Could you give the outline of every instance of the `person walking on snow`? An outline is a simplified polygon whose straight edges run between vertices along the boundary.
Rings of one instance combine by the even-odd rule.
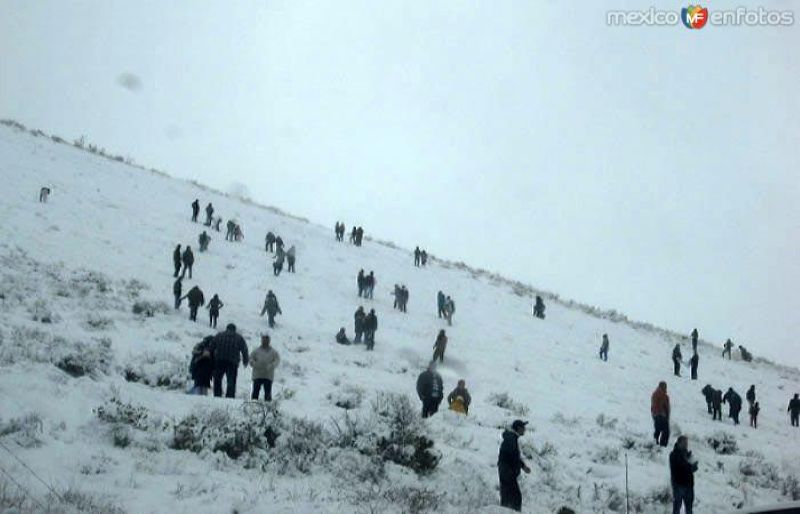
[[[295,266],[296,250],[293,244],[286,253],[287,265],[287,271],[295,274]]]
[[[721,408],[723,395],[721,390],[714,390],[712,400],[712,420],[718,420],[722,421]]]
[[[274,328],[275,324],[274,318],[278,314],[282,314],[282,312],[277,299],[274,293],[270,290],[269,290],[266,297],[262,310],[260,314],[262,317],[266,312],[268,315],[268,324],[270,328]]]
[[[445,301],[444,311],[444,315],[448,323],[448,327],[452,325],[452,317],[455,311],[455,304],[451,297],[448,295]]]
[[[676,344],[673,350],[672,354],[672,358],[674,366],[674,375],[680,377],[680,371],[682,356],[680,349],[679,344]]]
[[[189,279],[192,279],[192,269],[194,261],[194,256],[190,246],[187,246],[182,255],[183,268],[181,274],[181,278],[185,277],[187,270],[188,270]]]
[[[724,348],[722,354],[723,359],[726,353],[727,353],[730,361],[731,357],[731,351],[734,345],[730,339],[727,339],[724,345]]]
[[[444,308],[446,299],[444,294],[442,291],[438,291],[437,295],[437,299],[438,317],[441,318],[444,316]]]
[[[199,245],[199,251],[203,252],[206,251],[211,240],[210,236],[207,234],[205,230],[199,235],[198,241]]]
[[[606,361],[608,360],[609,340],[607,334],[603,334],[602,339],[601,347],[600,348],[599,355],[602,360]]]
[[[545,319],[545,305],[541,297],[537,295],[535,300],[535,304],[533,309],[533,313],[534,317],[541,319]]]
[[[421,256],[421,252],[419,246],[417,246],[414,251],[414,264],[415,268],[420,266]]]
[[[699,354],[695,351],[690,359],[689,365],[690,364],[691,380],[697,380],[697,370],[699,362]]]
[[[230,322],[223,332],[218,333],[211,342],[211,350],[214,357],[214,378],[213,388],[215,397],[222,397],[222,381],[224,376],[226,380],[225,397],[230,398],[235,398],[236,384],[240,359],[243,367],[247,367],[249,358],[247,345],[243,337],[236,332],[236,326]]]
[[[800,396],[796,392],[793,398],[789,401],[787,412],[791,413],[790,414],[790,420],[791,426],[797,427],[800,426]]]
[[[754,402],[749,409],[750,420],[750,424],[753,428],[757,428],[757,419],[760,409],[759,402]]]
[[[707,410],[709,414],[712,413],[712,406],[713,402],[714,388],[708,383],[701,391],[704,397],[707,404]]]
[[[173,253],[174,277],[178,277],[181,269],[182,257],[181,246],[182,245],[178,244],[175,249]]]
[[[214,209],[211,202],[210,201],[205,209],[206,217],[205,227],[206,226],[210,227],[212,223],[213,217]]]
[[[651,413],[654,424],[654,436],[656,443],[663,447],[667,447],[670,431],[669,425],[670,411],[670,400],[667,391],[667,382],[661,381],[651,397]]]
[[[426,370],[421,373],[418,377],[416,385],[416,390],[422,403],[422,418],[427,418],[436,413],[443,398],[443,383],[441,375],[435,370],[435,362],[432,361]]]
[[[729,387],[728,391],[725,394],[722,399],[722,403],[728,403],[729,407],[729,417],[733,419],[735,425],[739,425],[739,414],[741,410],[742,402],[740,395],[734,391],[732,387]]]
[[[188,392],[190,394],[206,396],[211,386],[211,382],[213,374],[214,363],[210,347],[213,336],[207,336],[201,342],[197,344],[193,350],[190,365],[190,375],[194,382],[193,388]]]
[[[365,327],[364,326],[366,318],[366,314],[364,310],[363,306],[359,306],[354,314],[354,332],[355,334],[354,343],[361,343]]]
[[[693,459],[692,454],[688,449],[688,439],[685,435],[681,435],[677,439],[673,450],[670,454],[669,458],[671,481],[673,496],[673,514],[679,514],[683,503],[686,514],[692,514],[693,510],[694,492],[694,473],[698,468],[697,462]]]
[[[691,339],[693,352],[697,353],[697,347],[699,335],[697,330],[695,327],[691,333]]]
[[[266,251],[269,252],[274,252],[274,247],[276,238],[273,232],[269,231],[266,235],[265,239],[266,247]]]
[[[364,323],[364,333],[365,337],[366,349],[370,351],[374,350],[375,338],[375,334],[378,328],[378,320],[374,309],[371,309],[369,314],[366,317]]]
[[[217,327],[217,321],[219,316],[220,310],[224,305],[219,298],[217,294],[214,294],[207,307],[209,311],[209,323],[210,327],[215,328]]]
[[[198,286],[194,286],[185,296],[179,300],[188,299],[188,302],[190,310],[190,320],[196,322],[197,318],[197,312],[200,306],[204,305],[205,303],[203,292],[201,290]]]
[[[363,297],[364,292],[366,283],[366,279],[363,268],[358,272],[357,278],[358,296]]]
[[[751,385],[749,389],[746,391],[746,395],[745,397],[747,401],[749,406],[753,406],[752,405],[756,400],[756,396],[755,385]]]
[[[180,307],[182,291],[182,278],[178,277],[175,281],[173,285],[174,302],[174,306],[176,310]]]
[[[444,330],[442,329],[437,336],[436,340],[433,346],[434,350],[432,361],[436,361],[438,359],[440,363],[443,362],[444,355],[446,348],[448,340]]]
[[[200,200],[196,199],[192,203],[191,205],[192,209],[192,222],[197,222],[197,220],[199,213],[200,208],[199,201]]]
[[[234,241],[235,237],[235,231],[236,223],[233,219],[229,219],[226,224],[226,232],[225,241]]]
[[[280,357],[277,351],[270,346],[270,336],[264,333],[261,337],[261,345],[252,352],[250,356],[250,363],[252,370],[252,389],[251,400],[258,400],[261,388],[263,387],[265,399],[268,403],[272,401],[272,388],[274,377],[274,372],[280,361]]]
[[[501,506],[517,511],[521,511],[522,503],[522,498],[518,480],[521,470],[528,474],[531,470],[522,459],[519,448],[518,438],[525,434],[527,422],[518,419],[513,422],[510,429],[506,429],[502,436],[503,440],[498,454],[498,467],[500,490],[500,498]]]

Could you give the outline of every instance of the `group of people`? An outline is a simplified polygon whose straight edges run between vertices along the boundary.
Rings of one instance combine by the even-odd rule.
[[[452,325],[452,320],[455,310],[455,302],[449,295],[445,295],[442,291],[438,291],[437,296],[437,303],[438,317],[446,319],[449,325]]]
[[[364,231],[362,227],[353,226],[351,231],[349,240],[351,244],[359,247],[362,246],[362,243]],[[341,229],[344,230],[344,224],[341,224]]]
[[[283,248],[283,243],[281,240],[281,244],[276,247],[275,255],[273,259],[273,274],[278,277],[283,270],[284,260],[287,264],[287,271],[295,274],[296,249],[293,244],[286,252]]]
[[[417,246],[414,251],[414,266],[418,267],[422,266],[426,266],[428,257],[428,254],[426,250],[420,250],[419,246]]]
[[[409,298],[409,292],[405,285],[394,284],[394,290],[392,294],[394,297],[394,303],[393,308],[398,310],[403,313],[407,312],[407,305]]]
[[[212,227],[218,232],[220,232],[220,226],[222,221],[222,217],[214,217],[213,215],[215,211],[211,202],[209,202],[205,208],[206,218],[204,225],[211,228]],[[196,199],[191,203],[192,212],[192,216],[191,218],[192,222],[198,222],[198,218],[200,210],[200,204],[198,199]]]
[[[244,238],[243,231],[240,224],[235,220],[231,219],[226,222],[226,235],[225,237],[226,241],[237,242],[241,242]]]
[[[440,405],[444,397],[443,382],[442,378],[436,369],[436,365],[435,361],[431,361],[427,368],[418,377],[416,385],[416,390],[419,398],[422,404],[422,417],[427,418],[437,413]],[[455,387],[447,397],[449,408],[455,412],[467,415],[471,401],[471,396],[466,386],[465,380],[460,379]]]
[[[366,313],[363,306],[359,306],[354,314],[354,330],[355,334],[354,343],[362,343],[362,338],[368,351],[374,350],[375,338],[375,334],[378,328],[378,319],[374,309],[370,309],[370,313]],[[343,333],[343,328],[339,331]]]
[[[373,299],[374,290],[376,283],[376,279],[372,270],[369,274],[365,274],[362,268],[357,275],[358,296],[364,298]]]
[[[215,397],[223,397],[223,380],[225,385],[224,395],[228,398],[235,398],[238,369],[241,363],[242,367],[252,366],[252,388],[251,399],[258,400],[263,388],[265,401],[272,401],[272,385],[274,378],[274,372],[280,362],[280,357],[277,351],[271,347],[269,334],[261,335],[261,345],[249,354],[247,345],[243,337],[238,333],[234,324],[228,324],[225,330],[213,336],[207,336],[193,348],[189,370],[194,384],[189,394],[207,395],[213,379],[213,393]]]

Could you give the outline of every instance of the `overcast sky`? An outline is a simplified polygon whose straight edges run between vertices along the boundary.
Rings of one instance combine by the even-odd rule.
[[[301,1],[213,2],[0,0],[0,115],[70,138],[79,136],[151,166],[228,191],[236,181],[245,184],[254,199],[325,224],[359,222],[370,235],[499,272],[570,297],[685,333],[698,326],[702,337],[721,343],[727,336],[755,352],[798,365],[800,321],[800,19],[791,27],[608,27],[605,20],[608,9],[649,9],[653,1],[614,1],[604,6],[564,1]],[[760,6],[800,13],[800,2],[774,1]],[[735,8],[741,4],[715,0],[713,9]],[[658,1],[659,8],[679,10],[682,4]]]

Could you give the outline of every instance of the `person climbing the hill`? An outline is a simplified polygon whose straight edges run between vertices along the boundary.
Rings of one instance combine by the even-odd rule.
[[[366,314],[364,310],[363,306],[359,306],[354,314],[354,332],[355,334],[354,343],[361,343],[365,327],[364,326],[366,318]]]
[[[729,387],[728,391],[725,394],[722,399],[723,403],[728,403],[729,407],[729,417],[733,419],[735,425],[739,425],[739,414],[741,410],[742,402],[740,395],[734,391],[732,387]]]
[[[260,316],[263,316],[266,312],[268,316],[268,324],[270,328],[274,328],[275,324],[274,318],[278,314],[282,314],[282,312],[277,299],[275,295],[272,290],[269,290],[266,296],[265,300]]]
[[[180,308],[181,299],[182,291],[182,278],[178,277],[173,284],[174,304],[176,310]]]
[[[262,334],[261,339],[261,345],[252,352],[250,356],[250,364],[252,371],[252,389],[251,400],[258,400],[261,389],[263,386],[265,401],[272,402],[272,387],[274,379],[274,372],[280,362],[280,357],[278,353],[270,344],[270,336],[266,334]]]
[[[695,351],[689,362],[690,366],[691,380],[697,380],[697,370],[699,362],[699,354]]]
[[[760,409],[759,402],[754,402],[749,408],[750,424],[753,428],[757,428],[757,419]]]
[[[51,190],[50,188],[45,186],[46,187],[41,187],[40,191],[39,200],[40,203],[47,203],[50,193],[51,195]]]
[[[243,241],[244,237],[243,230],[240,224],[236,223],[234,227],[234,240],[235,242],[239,242]]]
[[[337,221],[335,224],[335,238],[338,243],[341,239],[340,238],[340,232],[341,226],[339,222]]]
[[[416,385],[416,391],[422,403],[422,418],[427,418],[436,413],[443,398],[443,384],[441,375],[436,371],[434,362],[432,361],[426,370],[421,373],[418,377]]]
[[[521,470],[528,474],[532,471],[522,459],[519,448],[518,438],[525,434],[527,422],[517,419],[512,423],[511,428],[504,431],[502,436],[503,440],[499,449],[498,462],[498,467],[500,490],[500,498],[501,506],[517,511],[521,511],[522,503],[522,498],[518,480]]]
[[[351,244],[356,245],[356,240],[358,231],[356,226],[353,226],[351,232],[350,236],[349,241]]]
[[[694,499],[694,472],[698,470],[698,465],[692,454],[688,449],[688,439],[685,435],[681,435],[677,439],[673,450],[670,454],[669,458],[671,481],[673,496],[673,514],[679,514],[681,509],[682,504],[685,508],[686,514],[692,514],[693,503]]]
[[[393,308],[398,310],[399,306],[401,297],[400,288],[399,284],[394,284],[394,289],[393,293],[391,293],[394,297]]]
[[[414,264],[415,268],[420,266],[421,256],[421,252],[419,246],[417,246],[414,251]]]
[[[747,362],[751,362],[752,360],[752,355],[744,346],[740,345],[739,346],[740,356],[743,361]]]
[[[444,315],[448,323],[448,327],[452,325],[452,318],[454,314],[455,310],[455,304],[453,299],[448,295],[445,301],[444,311]]]
[[[196,322],[197,318],[197,312],[200,306],[204,305],[205,303],[204,297],[203,293],[199,287],[195,285],[185,296],[180,299],[188,299],[188,302],[190,311],[190,315],[189,319]]]
[[[714,392],[714,388],[708,383],[701,391],[704,397],[707,404],[707,410],[709,414],[712,413],[712,408]]]
[[[356,246],[361,247],[362,245],[363,236],[364,232],[363,228],[359,226],[357,230],[356,239]]]
[[[206,217],[205,226],[206,226],[210,227],[212,223],[213,219],[214,208],[213,207],[211,202],[210,201],[205,209]]]
[[[178,277],[179,273],[180,273],[182,261],[181,256],[182,258],[181,246],[182,245],[178,244],[175,249],[173,253],[174,277]]]
[[[407,310],[407,305],[409,298],[409,292],[405,285],[401,285],[400,292],[401,294],[400,311],[406,314]]]
[[[608,352],[610,343],[607,334],[603,334],[601,346],[599,351],[599,355],[602,360],[607,361],[608,359]]]
[[[365,296],[370,299],[373,299],[374,289],[376,285],[376,279],[372,270],[365,278]]]
[[[276,250],[277,251],[283,251],[284,249],[284,242],[281,236],[276,236],[275,242]]]
[[[456,388],[451,391],[447,398],[450,410],[467,415],[471,401],[471,396],[466,387],[464,379],[458,380]]]
[[[190,375],[194,382],[193,388],[189,392],[189,394],[200,395],[206,396],[209,391],[213,374],[214,364],[213,358],[211,352],[211,342],[214,336],[207,336],[199,343],[194,347],[190,364]]]
[[[213,225],[214,230],[218,232],[221,232],[220,227],[222,221],[222,217],[220,216],[216,218],[215,219]]]
[[[723,395],[721,390],[714,390],[712,398],[712,420],[718,420],[722,421],[721,407]]]
[[[691,339],[693,352],[697,353],[697,347],[699,335],[697,330],[698,329],[694,328],[691,333]]]
[[[731,351],[734,345],[730,339],[727,339],[723,346],[724,348],[722,354],[723,359],[726,353],[727,353],[730,361],[731,357]]]
[[[535,300],[535,304],[533,309],[533,313],[534,317],[541,319],[545,319],[545,305],[541,297],[537,295]]]
[[[275,236],[273,232],[269,231],[266,235],[265,239],[266,247],[266,252],[274,252],[275,238]]]
[[[278,246],[275,255],[273,263],[273,270],[274,276],[279,276],[282,270],[285,257],[285,253],[282,247]]]
[[[210,236],[205,232],[207,231],[203,231],[199,236],[198,239],[199,247],[199,251],[202,252],[206,251],[211,240]]]
[[[444,316],[444,307],[446,299],[444,293],[440,290],[437,294],[437,301],[438,317],[441,318]]]
[[[672,359],[674,366],[674,375],[680,377],[680,371],[682,356],[679,344],[676,344],[673,350],[672,355]]]
[[[667,391],[667,382],[661,381],[651,397],[651,414],[653,418],[654,426],[654,436],[656,443],[663,447],[667,447],[670,431],[669,423],[670,413],[670,400]]]
[[[192,222],[197,222],[197,219],[199,214],[200,208],[199,201],[200,200],[196,199],[192,203],[191,205],[192,209]]]
[[[753,406],[752,405],[756,400],[756,396],[755,385],[751,385],[746,392],[746,396],[745,397],[747,401],[749,406]]]
[[[192,279],[192,269],[194,261],[194,256],[190,246],[187,245],[182,255],[183,268],[181,274],[181,278],[185,277],[187,270],[188,270],[189,279]]]
[[[434,350],[432,361],[436,361],[438,359],[440,363],[444,361],[443,360],[448,340],[444,330],[442,329],[438,334],[433,346]]]
[[[800,396],[796,392],[793,398],[789,401],[787,412],[791,413],[790,414],[790,420],[791,426],[797,427],[800,426]]]
[[[339,331],[337,333],[335,337],[335,341],[339,344],[345,345],[349,345],[350,341],[346,335],[345,327],[341,327]]]
[[[222,397],[222,383],[223,375],[226,379],[225,397],[230,398],[235,398],[236,384],[240,357],[243,367],[247,367],[249,358],[247,344],[243,337],[236,332],[236,326],[231,323],[227,325],[226,330],[218,333],[211,342],[211,348],[214,361],[213,389],[215,397]]]
[[[229,219],[226,224],[226,233],[225,240],[228,241],[234,241],[235,235],[235,228],[236,224],[234,220],[230,219]]]
[[[428,258],[428,254],[427,254],[426,250],[422,250],[421,255],[421,264],[423,267],[426,266]]]
[[[220,310],[224,305],[219,298],[217,294],[214,294],[207,307],[209,311],[209,323],[210,327],[215,328],[217,327],[217,321],[219,316]]]
[[[374,350],[375,338],[375,334],[378,328],[378,321],[377,316],[374,309],[371,309],[369,314],[365,317],[364,324],[364,332],[366,347],[366,349],[371,351]]]
[[[295,273],[295,266],[296,250],[293,244],[286,253],[287,267],[287,272]]]
[[[365,287],[365,276],[364,271],[365,270],[361,269],[358,274],[357,277],[358,296],[363,298],[363,294]]]

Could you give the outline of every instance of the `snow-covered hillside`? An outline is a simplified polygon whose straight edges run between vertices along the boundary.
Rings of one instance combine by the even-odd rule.
[[[555,302],[548,303],[546,321],[531,318],[531,297],[488,275],[437,261],[416,269],[410,252],[367,240],[361,248],[335,241],[332,227],[320,226],[187,183],[120,163],[13,128],[0,125],[0,261],[0,467],[0,501],[8,505],[25,488],[32,511],[42,510],[34,502],[53,502],[58,513],[72,503],[78,511],[173,512],[494,512],[498,503],[496,459],[502,428],[519,416],[531,422],[522,442],[534,472],[521,476],[524,512],[551,513],[565,506],[579,513],[624,511],[625,458],[627,454],[632,507],[639,512],[668,512],[668,451],[653,447],[649,400],[658,380],[667,380],[673,407],[672,434],[687,434],[701,468],[696,475],[696,512],[725,512],[741,506],[786,501],[800,493],[799,430],[789,426],[786,407],[791,394],[800,390],[800,372],[767,363],[722,360],[719,347],[701,344],[698,382],[672,376],[671,349],[677,341],[665,334],[607,320]],[[186,306],[172,310],[172,252],[177,242],[195,248],[194,278],[184,286],[199,285],[208,299],[216,292],[225,304],[219,327],[234,321],[252,349],[267,326],[259,314],[267,289],[275,290],[283,311],[271,338],[282,358],[273,392],[277,400],[269,410],[249,403],[250,369],[240,369],[237,400],[186,395],[185,384],[190,350],[210,331],[204,309],[197,324],[189,321]],[[393,392],[408,396],[417,411],[415,380],[431,357],[434,338],[445,327],[450,339],[441,372],[447,393],[464,377],[474,400],[467,418],[445,410],[426,421],[408,417]],[[757,430],[729,421],[711,422],[700,390],[707,382],[724,391],[731,385],[742,395],[754,383],[762,409]],[[391,439],[407,428],[410,437],[429,436],[440,459],[434,470],[418,474],[377,451],[381,436]],[[190,222],[190,202],[197,197],[203,208],[210,200],[223,218],[240,220],[246,239],[230,244],[216,231],[208,253],[195,251],[202,225]],[[358,305],[376,309],[379,320],[375,351],[335,344],[333,336],[342,325],[351,337],[353,313]],[[269,229],[298,249],[297,273],[273,277],[263,241]],[[278,433],[274,448],[235,452],[230,445],[248,446],[244,440],[218,444],[225,429],[261,438],[266,423]],[[436,291],[452,294],[458,307],[452,328],[436,317]],[[356,273],[374,269],[378,283],[373,301],[356,297]],[[392,309],[394,283],[406,284],[411,292],[407,315]],[[603,332],[612,340],[609,362],[598,360],[597,352]],[[49,203],[38,203],[39,187],[53,187]],[[361,219],[344,221],[363,225],[369,235],[369,211]],[[64,498],[59,503],[31,469]],[[686,359],[691,352],[688,341],[681,339]],[[192,440],[181,448],[176,433]],[[702,334],[702,312],[696,316]]]

